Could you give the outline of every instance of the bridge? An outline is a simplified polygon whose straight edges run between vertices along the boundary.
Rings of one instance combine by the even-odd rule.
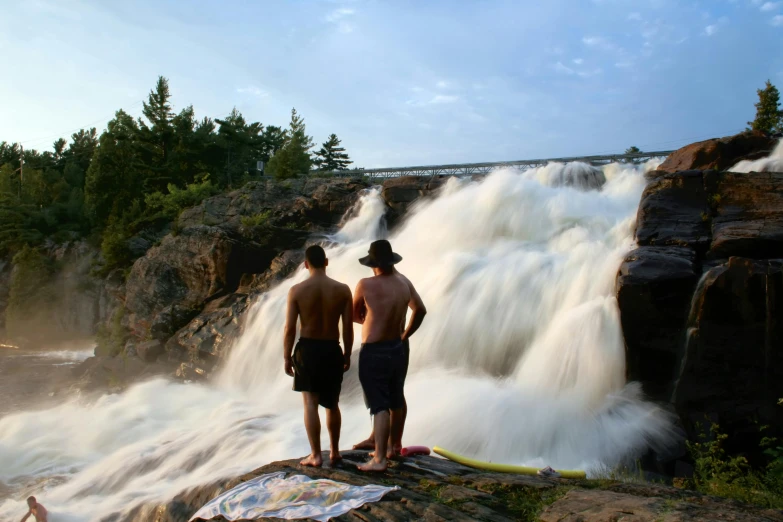
[[[441,175],[462,176],[468,176],[486,174],[497,168],[512,168],[520,170],[544,166],[550,163],[559,163],[580,162],[595,166],[600,166],[616,162],[623,163],[639,163],[653,158],[666,157],[674,151],[655,151],[641,153],[587,156],[539,159],[499,162],[475,163],[420,166],[393,168],[355,169],[340,171],[312,171],[311,175],[315,177],[338,176],[364,176],[372,178],[387,178],[405,176],[437,176]]]

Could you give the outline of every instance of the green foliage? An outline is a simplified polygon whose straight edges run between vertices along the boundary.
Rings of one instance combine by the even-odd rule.
[[[271,216],[271,210],[266,210],[268,211],[261,212],[252,216],[243,216],[241,219],[242,227],[253,228],[263,227],[267,225]]]
[[[780,110],[780,94],[777,88],[767,79],[764,89],[757,90],[759,101],[755,104],[756,110],[756,117],[753,122],[748,122],[749,128],[753,130],[758,130],[769,134],[783,130],[783,111]]]
[[[319,170],[332,171],[346,170],[352,162],[346,153],[344,148],[340,146],[340,141],[335,134],[331,134],[320,150],[315,153],[315,157],[313,162]]]
[[[632,146],[625,150],[625,154],[638,154],[642,152],[639,148],[635,146]]]
[[[712,437],[702,436],[703,442],[688,443],[688,450],[694,460],[695,468],[693,480],[680,485],[693,488],[706,494],[730,498],[764,507],[783,508],[783,477],[780,472],[783,465],[781,458],[782,447],[768,448],[768,454],[774,458],[764,471],[753,469],[744,456],[727,454],[723,446],[728,436],[720,432],[719,427],[713,423],[710,429]],[[763,444],[770,445],[775,439],[764,439]]]
[[[30,335],[30,325],[34,323],[34,319],[44,312],[56,297],[48,283],[52,276],[54,268],[50,259],[34,248],[24,245],[13,258],[12,262],[14,267],[10,284],[9,299],[6,315],[6,324],[8,332],[13,337]]]
[[[155,192],[145,196],[145,202],[148,215],[157,216],[165,216],[166,218],[173,219],[177,218],[183,209],[197,205],[207,198],[213,195],[217,192],[216,188],[212,183],[207,174],[200,182],[188,184],[185,189],[181,189],[170,183],[167,188],[168,193],[164,195],[160,192]]]
[[[126,327],[122,323],[125,311],[124,307],[119,307],[114,312],[108,324],[101,324],[98,329],[96,336],[97,346],[96,355],[102,355],[115,356],[119,354],[123,351],[125,344],[129,337],[129,333]]]

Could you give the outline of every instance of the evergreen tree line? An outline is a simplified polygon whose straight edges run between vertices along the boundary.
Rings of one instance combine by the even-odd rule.
[[[304,119],[294,110],[288,128],[248,121],[234,108],[226,118],[197,118],[191,105],[176,113],[172,109],[168,80],[161,76],[143,104],[143,117],[137,119],[120,109],[99,136],[95,128],[75,132],[69,141],[57,139],[51,151],[22,150],[21,144],[0,142],[0,254],[20,250],[24,245],[37,245],[45,238],[83,237],[92,233],[103,239],[103,249],[109,265],[120,265],[130,257],[124,239],[146,227],[171,221],[182,208],[195,204],[218,191],[237,187],[262,174],[257,169],[258,161],[264,161],[264,174],[285,178],[307,175],[313,166],[323,171],[345,170],[351,162],[336,135],[332,134],[319,150],[313,153],[313,139],[307,135]]]

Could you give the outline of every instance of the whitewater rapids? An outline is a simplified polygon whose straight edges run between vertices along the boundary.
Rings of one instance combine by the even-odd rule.
[[[643,166],[611,165],[601,168],[556,164],[522,173],[500,169],[480,182],[451,179],[437,198],[415,204],[403,225],[388,238],[404,259],[398,267],[417,287],[429,311],[421,330],[411,339],[411,362],[406,388],[409,412],[404,444],[437,445],[481,459],[499,462],[571,468],[612,466],[670,437],[670,420],[661,410],[643,400],[636,385],[625,383],[625,355],[613,282],[623,257],[634,245],[632,228],[644,183],[643,172],[658,163]],[[210,385],[176,384],[159,378],[89,403],[74,401],[46,411],[18,413],[0,419],[0,488],[13,494],[0,505],[0,518],[22,516],[25,496],[35,494],[50,511],[52,522],[95,520],[126,512],[139,505],[171,500],[181,490],[245,472],[272,461],[306,455],[309,450],[302,420],[301,400],[283,371],[282,346],[285,298],[289,287],[307,276],[303,269],[259,299],[249,312],[244,335],[236,343],[217,380]],[[387,236],[383,215],[385,208],[377,190],[368,190],[337,234],[324,239],[329,259],[328,274],[352,287],[371,272],[357,263],[373,239]],[[358,346],[341,395],[344,448],[368,436],[371,426],[356,374]]]

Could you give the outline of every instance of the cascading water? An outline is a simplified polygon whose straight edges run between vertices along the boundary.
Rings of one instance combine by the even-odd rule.
[[[430,313],[411,343],[411,363],[406,389],[410,409],[404,443],[438,445],[482,459],[514,463],[545,464],[569,468],[611,466],[669,437],[670,423],[665,413],[641,399],[638,387],[625,383],[625,356],[614,291],[615,273],[625,253],[633,247],[633,221],[644,184],[641,167],[608,165],[597,175],[592,168],[563,170],[550,166],[521,173],[498,170],[479,183],[450,179],[439,198],[415,204],[405,222],[388,238],[404,259],[398,268],[415,283]],[[87,404],[75,401],[47,411],[19,413],[0,418],[0,480],[15,497],[0,504],[0,516],[18,516],[26,495],[35,492],[60,521],[94,520],[144,504],[168,500],[186,488],[245,472],[271,461],[307,454],[300,395],[291,391],[291,380],[283,373],[282,332],[287,289],[307,276],[301,269],[281,285],[263,295],[249,313],[245,330],[213,385],[184,385],[157,379]],[[329,275],[352,286],[372,273],[357,263],[371,241],[386,232],[382,224],[384,207],[377,191],[369,191],[340,231],[328,239]],[[343,412],[343,448],[367,436],[371,426],[353,365],[344,382],[341,404]]]

